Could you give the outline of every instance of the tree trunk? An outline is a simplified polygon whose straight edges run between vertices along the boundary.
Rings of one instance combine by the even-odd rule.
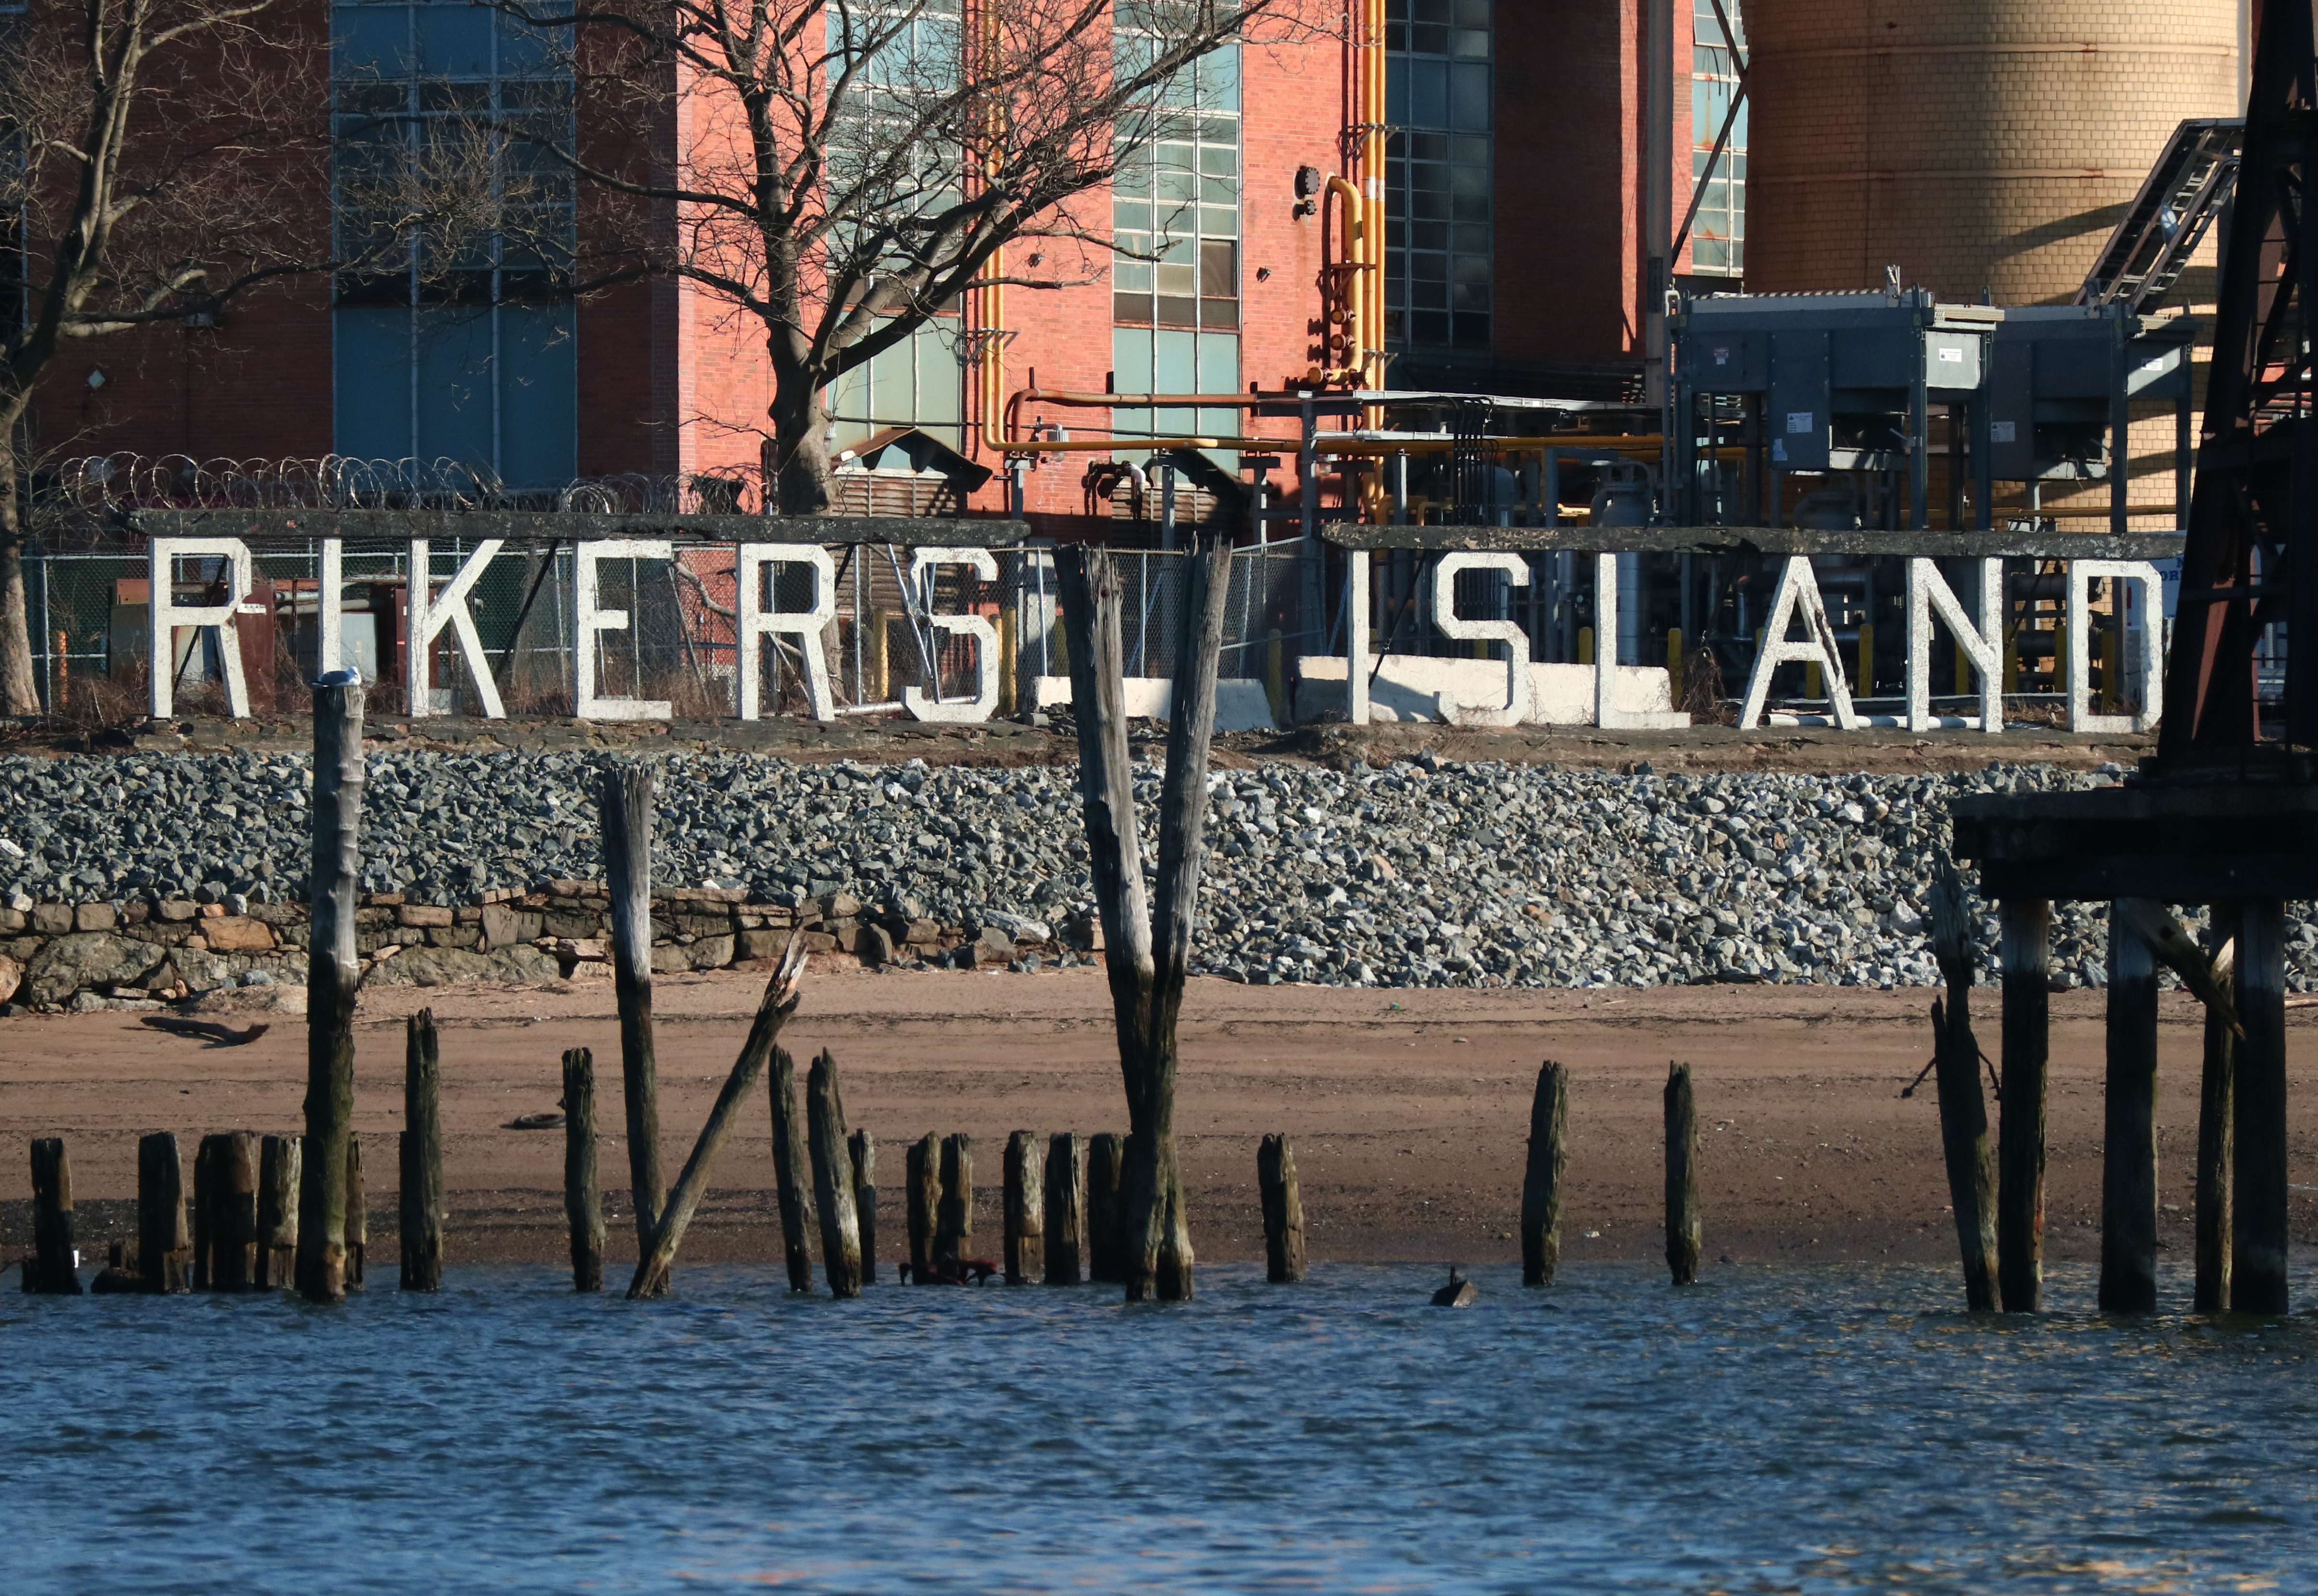
[[[0,413],[0,715],[28,716],[40,713],[27,604],[22,558],[25,531],[19,512],[19,475],[15,443],[22,415],[13,408]]]
[[[779,513],[791,516],[817,515],[830,508],[831,465],[818,384],[801,376],[778,378],[776,396],[768,412],[774,433],[764,463],[768,487],[775,491]]]

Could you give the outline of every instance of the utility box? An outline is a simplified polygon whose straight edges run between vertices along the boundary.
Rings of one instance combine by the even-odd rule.
[[[2133,400],[2170,401],[2176,416],[2176,523],[2186,525],[2191,453],[2190,327],[2186,318],[2154,319],[2134,316],[2123,305],[2023,307],[2008,311],[1994,341],[1990,387],[1990,475],[1996,480],[2028,484],[2032,507],[2041,484],[2110,481],[2114,529],[2123,531],[2126,486],[2115,463],[2126,456]]]

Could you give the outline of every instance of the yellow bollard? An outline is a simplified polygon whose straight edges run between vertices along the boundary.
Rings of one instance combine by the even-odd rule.
[[[2052,691],[2057,694],[2064,694],[2069,691],[2067,670],[2069,641],[2067,623],[2063,621],[2056,621],[2053,633],[2053,650],[2052,673]]]
[[[1859,696],[1872,696],[1873,692],[1874,652],[1873,623],[1864,620],[1858,629],[1856,670],[1854,684],[1855,692]]]
[[[1275,724],[1284,728],[1289,722],[1282,632],[1276,627],[1268,632],[1267,670],[1267,692]]]
[[[996,713],[1001,718],[1011,718],[1017,712],[1018,646],[1017,641],[1017,612],[1011,608],[1002,609],[999,616],[998,700]]]
[[[2019,690],[2019,664],[2017,631],[2008,629],[2005,634],[2002,669],[2002,690],[2007,695],[2017,695]]]
[[[1595,664],[1595,632],[1592,627],[1579,628],[1577,638],[1578,664],[1589,666]]]
[[[1684,667],[1683,635],[1679,626],[1669,628],[1667,635],[1667,667],[1671,701],[1677,708],[1682,704],[1684,696]]]
[[[1960,645],[1955,648],[1954,662],[1954,692],[1960,696],[1969,695],[1972,690],[1971,660],[1967,650]]]
[[[1805,686],[1804,698],[1816,701],[1824,695],[1824,685],[1821,667],[1816,659],[1805,662]]]
[[[871,679],[867,693],[868,701],[874,703],[890,702],[889,632],[891,613],[882,609],[871,611],[868,654]]]

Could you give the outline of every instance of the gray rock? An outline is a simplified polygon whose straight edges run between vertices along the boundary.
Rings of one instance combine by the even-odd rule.
[[[67,934],[51,941],[34,957],[25,973],[20,991],[20,1000],[33,1003],[63,1003],[80,989],[138,984],[164,961],[167,949],[103,932]]]

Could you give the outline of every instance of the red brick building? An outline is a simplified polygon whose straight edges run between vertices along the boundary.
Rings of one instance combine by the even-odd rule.
[[[1119,259],[1089,282],[1005,294],[1002,390],[1234,392],[1295,385],[1312,364],[1323,222],[1298,193],[1298,170],[1343,171],[1347,130],[1364,120],[1389,123],[1387,328],[1392,385],[1595,398],[1629,391],[1640,371],[1645,0],[1387,0],[1388,105],[1357,104],[1359,51],[1342,40],[1242,46],[1200,64],[1189,133],[1137,157],[1137,175],[1085,203],[1157,265]],[[450,294],[390,270],[299,280],[245,296],[215,326],[172,327],[76,345],[53,370],[36,419],[39,446],[55,453],[453,459],[527,491],[617,473],[693,474],[755,465],[771,381],[754,324],[690,285],[636,281],[572,300],[511,249],[476,263]],[[382,114],[419,122],[438,104],[488,108],[495,114],[569,119],[586,136],[591,102],[518,25],[463,3],[288,3],[333,42],[301,62],[317,127],[334,127],[341,168]],[[840,445],[894,425],[918,424],[995,469],[973,354],[984,341],[972,303],[833,390],[832,424]],[[1731,75],[1694,74],[1694,13],[1702,48],[1716,41],[1712,0],[1674,0],[1676,215],[1679,220]],[[1234,432],[1244,424],[1229,411],[1151,415],[1029,404],[1016,418],[1025,429]],[[1732,271],[1743,208],[1718,189],[1681,267]],[[1086,508],[1085,454],[1064,454],[1029,473],[1028,507],[1055,514]],[[321,183],[284,224],[328,238],[331,197]],[[583,192],[571,199],[568,227],[584,238],[602,202]],[[974,496],[976,508],[1003,504],[1002,475]],[[1037,276],[1030,244],[1009,256],[1010,271]],[[1277,418],[1244,425],[1287,440],[1294,424]]]

